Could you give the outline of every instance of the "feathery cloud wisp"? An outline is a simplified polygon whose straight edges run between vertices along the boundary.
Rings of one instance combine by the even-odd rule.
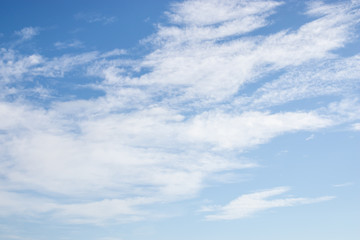
[[[330,200],[335,198],[331,196],[327,196],[315,198],[286,198],[268,199],[268,198],[282,194],[290,190],[289,188],[285,187],[280,187],[271,189],[243,195],[223,206],[207,206],[203,207],[202,211],[209,212],[216,212],[213,214],[206,216],[206,220],[227,220],[238,219],[248,217],[258,212],[273,208],[283,207],[287,207],[299,205],[315,203]]]

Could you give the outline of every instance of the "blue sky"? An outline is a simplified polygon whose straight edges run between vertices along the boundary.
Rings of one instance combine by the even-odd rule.
[[[264,0],[112,1],[16,1],[0,2],[0,239],[41,240],[183,240],[244,239],[248,240],[359,239],[360,158],[360,1],[268,1]]]

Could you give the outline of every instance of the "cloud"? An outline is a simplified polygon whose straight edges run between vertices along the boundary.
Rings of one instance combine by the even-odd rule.
[[[60,104],[49,111],[10,103],[0,105],[1,113],[0,128],[8,133],[0,138],[1,146],[0,153],[10,159],[2,163],[0,174],[7,179],[2,188],[8,191],[26,189],[48,195],[58,194],[81,199],[86,196],[81,202],[64,205],[53,200],[42,203],[43,199],[35,199],[32,205],[30,200],[24,205],[25,209],[14,207],[21,203],[12,199],[4,203],[5,213],[13,212],[46,213],[55,211],[54,215],[65,220],[76,223],[101,223],[112,219],[118,222],[140,220],[150,215],[135,208],[154,204],[158,202],[170,202],[194,197],[205,186],[208,179],[224,172],[256,167],[256,164],[243,161],[229,153],[233,150],[240,151],[267,141],[277,135],[288,132],[326,127],[331,121],[311,113],[265,114],[257,112],[245,114],[241,116],[233,116],[217,112],[205,114],[186,120],[185,116],[163,108],[153,108],[140,111],[109,114],[108,110],[100,106],[104,103],[96,101],[88,105],[92,112],[75,110],[69,112],[65,104]],[[144,201],[127,200],[127,196],[140,196]],[[17,195],[15,199],[28,199],[28,197]],[[119,211],[114,210],[113,204],[119,206]],[[99,191],[103,200],[99,201]]]
[[[174,3],[172,6],[172,12],[167,12],[170,22],[177,25],[166,27],[160,27],[155,39],[159,41],[165,41],[169,44],[188,42],[195,42],[207,40],[219,39],[250,32],[256,29],[266,26],[268,23],[265,19],[272,14],[274,9],[283,3],[272,1],[259,1],[247,2],[235,0],[218,1],[216,0],[206,1],[198,0],[196,1],[185,1],[181,3]]]
[[[332,186],[338,188],[343,187],[347,187],[355,184],[352,182],[347,182],[345,183],[339,184],[335,184]]]
[[[314,139],[315,135],[313,134],[312,134],[304,140],[309,141],[313,139]]]
[[[245,194],[239,197],[227,204],[223,206],[206,206],[201,209],[201,211],[208,212],[215,212],[214,214],[208,215],[205,218],[210,221],[215,220],[230,220],[239,219],[251,216],[258,212],[273,208],[283,207],[287,207],[299,205],[310,204],[330,200],[335,198],[331,196],[327,196],[315,198],[286,198],[268,199],[268,198],[282,194],[291,190],[287,187],[279,187],[271,189],[257,192],[249,194]]]
[[[282,4],[282,3],[275,1],[251,1],[227,0],[223,1],[215,0],[206,1],[202,0],[196,0],[194,1],[186,1],[179,3],[173,3],[172,8],[172,12],[169,12],[168,15],[171,21],[179,24],[196,25],[200,26],[209,25],[231,21],[239,19],[253,15],[259,15],[265,13]]]
[[[269,114],[258,112],[247,112],[241,115],[233,116],[216,112],[212,113],[204,113],[195,117],[193,120],[189,130],[188,129],[189,139],[196,140],[202,142],[213,143],[215,148],[220,148],[231,149],[236,148],[240,150],[263,143],[272,138],[285,132],[289,132],[301,130],[313,130],[332,125],[332,121],[329,119],[323,118],[313,113],[308,113],[296,112],[281,114]]]
[[[105,201],[72,204],[64,206],[53,201],[50,209],[37,209],[37,204],[28,206],[27,211],[57,211],[56,216],[68,217],[69,221],[92,223],[112,219],[129,220],[136,215],[143,216],[126,205],[118,211],[98,210],[105,208],[113,209],[112,204],[119,205],[130,194],[148,199],[152,196],[158,196],[151,203],[173,201],[194,197],[205,185],[206,180],[215,174],[231,170],[255,167],[255,164],[244,162],[228,155],[227,151],[234,149],[241,150],[267,141],[276,135],[308,128],[312,129],[326,126],[330,122],[312,114],[295,113],[274,115],[253,113],[238,117],[233,117],[218,113],[205,115],[184,121],[184,116],[166,109],[156,108],[141,111],[114,114],[102,113],[105,108],[93,109],[98,103],[94,102],[91,106],[94,116],[89,112],[85,114],[86,118],[80,117],[85,111],[79,111],[80,115],[62,110],[65,106],[61,104],[49,111],[9,103],[0,105],[2,115],[0,125],[8,134],[2,137],[0,152],[12,160],[3,162],[0,174],[8,179],[3,188],[10,190],[21,186],[42,193],[78,197],[84,196],[88,199],[96,199],[100,191]],[[144,203],[129,200],[130,206],[144,205]],[[68,114],[72,115],[72,120],[65,116]],[[16,201],[12,200],[5,203],[11,202],[17,206]],[[239,132],[233,132],[237,127]],[[218,129],[214,133],[211,129]],[[39,204],[44,207],[49,205]],[[296,119],[302,119],[298,123]]]
[[[116,17],[112,16],[106,16],[101,14],[95,13],[88,13],[80,12],[74,15],[75,20],[76,19],[85,21],[89,23],[101,23],[105,25],[115,22],[117,19]]]
[[[161,26],[156,34],[149,40],[158,45],[157,49],[146,57],[142,65],[153,70],[149,74],[145,74],[138,80],[139,84],[156,86],[159,90],[163,88],[173,91],[176,97],[173,101],[183,104],[190,101],[197,104],[212,105],[218,102],[227,102],[236,96],[246,84],[255,82],[263,76],[287,68],[287,72],[296,71],[307,74],[313,65],[313,71],[317,71],[319,67],[312,62],[322,61],[318,65],[326,64],[326,59],[333,59],[332,51],[341,47],[352,40],[352,28],[356,25],[359,14],[352,5],[344,4],[335,5],[334,10],[302,25],[299,29],[285,30],[265,36],[241,37],[242,30],[238,29],[224,36],[230,37],[219,41],[220,36],[216,32],[227,23],[225,19],[214,17],[212,21],[204,25],[201,21],[197,24],[189,25],[186,20],[182,20],[180,25]],[[230,11],[227,5],[218,1],[210,1],[211,3],[200,1],[186,1],[174,9],[181,12],[169,13],[171,16],[181,14],[180,19],[188,19],[197,22],[191,19],[208,13],[200,7],[185,7],[193,4],[206,6],[206,8],[226,8],[225,12]],[[333,71],[348,73],[352,81],[356,79],[357,71],[350,67],[356,65],[357,56],[343,62],[341,58]],[[282,95],[270,96],[266,99],[255,95],[250,99],[250,103],[240,97],[238,101],[245,101],[243,105],[250,106],[255,105],[259,97],[259,105],[263,106],[276,101],[282,101]],[[266,18],[279,4],[272,2],[268,8],[257,8],[259,12],[266,11],[268,14],[260,14],[261,21],[266,23]],[[240,1],[225,1],[226,3],[237,4],[246,8],[248,2]],[[294,84],[285,86],[293,86],[294,93],[287,94],[294,98],[298,93],[294,90],[299,88]],[[255,9],[243,12],[251,16],[256,13]],[[322,6],[311,6],[309,11],[314,10]],[[244,22],[235,26],[250,26]],[[243,22],[243,18],[238,19],[235,13],[233,17]],[[331,71],[326,70],[322,72],[330,75]],[[305,85],[300,87],[300,95],[302,88],[308,87]],[[296,84],[297,77],[293,77]],[[184,8],[193,10],[180,10]],[[246,30],[252,32],[253,28]],[[307,93],[303,93],[300,98]],[[259,21],[250,21],[256,23]]]
[[[87,52],[82,54],[74,55],[69,54],[49,59],[45,57],[38,54],[34,54],[25,56],[21,54],[17,51],[12,49],[6,49],[2,48],[0,51],[0,69],[1,83],[12,83],[18,81],[30,80],[37,76],[42,76],[51,77],[62,76],[66,73],[77,67],[88,64],[96,60],[101,58],[97,52]]]
[[[0,51],[0,87],[3,89],[0,92],[0,99],[3,99],[10,95],[16,95],[21,91],[21,87],[15,87],[12,85],[16,82],[27,80],[25,76],[34,68],[38,66],[44,62],[44,60],[42,56],[38,54],[35,54],[24,56],[20,54],[16,51],[11,49],[7,49],[1,48]]]
[[[59,49],[74,48],[81,48],[83,47],[83,43],[81,41],[77,40],[71,40],[73,41],[60,42],[56,42],[55,41],[54,46]]]
[[[255,162],[241,157],[241,153],[268,142],[278,136],[304,131],[317,131],[345,123],[352,123],[360,119],[359,100],[353,97],[359,78],[359,54],[347,57],[337,56],[334,52],[352,41],[352,34],[359,18],[358,5],[345,3],[331,4],[310,4],[305,12],[312,17],[297,29],[286,29],[264,35],[256,35],[253,30],[269,27],[269,18],[285,2],[269,1],[205,1],[195,0],[174,4],[167,14],[169,22],[158,27],[157,31],[142,43],[151,45],[151,53],[135,59],[126,50],[116,49],[106,52],[94,51],[50,57],[38,54],[24,54],[15,49],[0,49],[0,98],[0,154],[5,160],[0,162],[1,211],[3,215],[24,214],[31,216],[52,216],[64,222],[99,224],[110,222],[131,222],[158,216],[152,209],[160,203],[168,203],[194,198],[214,181],[223,181],[226,176],[243,169],[257,167]],[[207,220],[239,218],[273,207],[290,206],[327,200],[331,197],[313,198],[281,198],[268,201],[268,197],[285,193],[288,188],[277,188],[245,195],[224,206],[210,208],[215,214],[207,216]],[[57,88],[51,88],[55,78],[71,90],[80,85],[75,81],[77,77],[84,79],[82,87],[102,91],[103,95],[87,99],[80,96],[68,96],[64,89],[62,97],[50,96]],[[270,107],[324,95],[339,96],[336,100],[317,106],[301,107],[297,109],[287,108],[277,111]],[[76,14],[77,19],[106,24],[115,20],[101,15]],[[46,104],[39,104],[39,99],[29,98],[29,92],[48,99]],[[76,42],[58,42],[58,47],[76,47]],[[241,207],[246,203],[253,207],[247,208]],[[253,91],[251,84],[258,86]]]
[[[39,34],[39,28],[35,27],[26,27],[20,30],[15,32],[15,34],[19,36],[21,39],[22,40],[28,40]]]
[[[245,105],[250,104],[252,108],[257,107],[266,108],[266,107],[279,105],[293,101],[322,96],[337,95],[339,96],[346,95],[359,89],[359,84],[360,73],[355,66],[360,64],[360,55],[356,55],[351,57],[327,60],[320,62],[322,63],[313,62],[309,65],[305,65],[290,71],[280,77],[274,81],[265,84],[256,90],[254,94],[249,98],[246,97],[238,99],[239,104]]]
[[[151,199],[143,199],[139,198],[125,199],[106,199],[99,201],[95,201],[84,203],[57,203],[50,199],[46,198],[34,197],[28,194],[24,194],[2,191],[1,192],[0,209],[2,210],[0,216],[6,216],[9,214],[35,216],[39,219],[46,217],[49,213],[59,221],[81,224],[103,224],[109,221],[124,222],[130,222],[142,220],[145,216],[149,218],[148,213],[136,209],[136,206],[140,204],[148,204],[154,201]]]
[[[358,131],[360,131],[360,123],[354,123],[352,126],[353,130]]]
[[[120,56],[126,54],[127,52],[126,50],[122,49],[115,49],[104,53],[101,55],[103,58],[110,57]]]

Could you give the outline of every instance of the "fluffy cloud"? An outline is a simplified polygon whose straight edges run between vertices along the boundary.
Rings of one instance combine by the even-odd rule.
[[[21,39],[22,40],[28,40],[39,34],[39,28],[33,27],[26,27],[20,30],[15,32],[15,34],[19,36]]]

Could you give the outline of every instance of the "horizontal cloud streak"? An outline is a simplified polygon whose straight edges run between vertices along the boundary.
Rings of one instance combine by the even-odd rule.
[[[335,198],[331,196],[327,196],[315,198],[286,198],[268,199],[268,198],[282,194],[290,190],[286,187],[279,187],[271,189],[243,195],[232,201],[226,205],[222,206],[212,206],[204,207],[201,211],[210,212],[215,212],[215,214],[209,215],[206,216],[206,220],[228,220],[239,219],[243,218],[248,217],[258,212],[273,208],[283,207],[287,207],[299,205],[310,204],[330,200]]]

